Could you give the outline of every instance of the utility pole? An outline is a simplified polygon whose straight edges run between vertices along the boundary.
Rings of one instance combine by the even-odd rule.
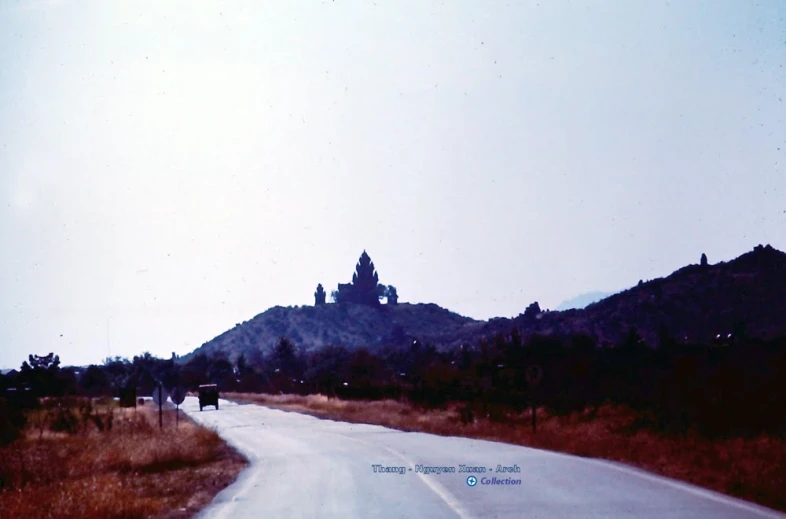
[[[529,395],[532,412],[531,419],[532,417],[532,429],[533,435],[536,434],[537,420],[536,415],[537,411],[536,396],[536,388],[541,382],[543,378],[543,368],[539,365],[534,364],[529,366],[525,369],[525,375],[529,388]]]
[[[534,392],[534,388],[530,390],[532,391],[531,398],[531,410],[532,426],[532,430],[533,434],[536,434],[536,429],[537,421],[536,417],[537,409],[535,401]]]
[[[107,358],[111,359],[111,350],[110,329],[110,318],[108,318],[106,322],[107,334]]]

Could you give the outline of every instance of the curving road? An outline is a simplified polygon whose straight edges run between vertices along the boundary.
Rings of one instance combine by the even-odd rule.
[[[219,412],[210,407],[200,413],[197,399],[189,396],[181,407],[198,422],[215,428],[225,439],[248,457],[251,463],[235,483],[220,493],[199,517],[212,518],[394,518],[528,518],[561,519],[626,518],[715,519],[786,518],[784,514],[622,465],[494,442],[396,431],[384,427],[323,420],[306,415],[277,410],[255,405],[239,405],[221,400]],[[476,472],[459,472],[464,467]]]

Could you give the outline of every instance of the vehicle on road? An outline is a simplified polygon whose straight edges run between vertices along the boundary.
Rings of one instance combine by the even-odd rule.
[[[219,392],[216,384],[205,384],[199,386],[198,390],[200,411],[202,411],[205,406],[214,406],[217,411],[219,408]]]

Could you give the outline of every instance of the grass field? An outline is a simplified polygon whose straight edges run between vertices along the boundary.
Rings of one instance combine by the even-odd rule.
[[[179,426],[175,428],[175,410],[164,410],[164,430],[158,428],[158,414],[149,403],[136,409],[119,409],[108,403],[94,407],[89,417],[75,410],[65,422],[56,410],[30,412],[28,426],[21,438],[0,449],[0,518],[127,518],[158,517],[173,518],[190,517],[209,502],[217,493],[232,482],[248,462],[225,444],[215,432],[196,425],[181,412]]]
[[[293,395],[226,394],[223,397],[242,403],[256,403],[281,409],[307,413],[320,417],[359,423],[377,424],[401,430],[493,440],[563,452],[577,455],[619,461],[786,512],[786,439],[768,436],[711,440],[692,434],[681,436],[667,436],[645,428],[647,416],[621,406],[606,405],[593,412],[574,413],[568,416],[550,416],[542,409],[537,413],[538,425],[536,435],[531,430],[531,413],[508,414],[503,421],[479,419],[471,423],[462,423],[458,405],[439,410],[422,410],[405,403],[391,400],[362,402],[331,399],[321,395],[298,396]]]

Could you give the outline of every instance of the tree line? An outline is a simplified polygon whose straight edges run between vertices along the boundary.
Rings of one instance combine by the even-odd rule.
[[[339,345],[305,351],[283,336],[268,353],[240,354],[232,360],[222,353],[192,355],[187,361],[175,357],[161,359],[146,353],[132,359],[114,358],[83,368],[62,368],[56,355],[33,356],[15,373],[0,378],[0,388],[8,395],[11,388],[41,396],[74,395],[94,396],[117,395],[121,388],[133,387],[141,394],[150,394],[159,383],[169,388],[178,385],[194,391],[202,383],[217,383],[222,391],[310,394],[318,393],[348,399],[404,399],[417,406],[438,407],[457,402],[462,406],[462,419],[469,421],[481,417],[499,421],[536,403],[557,414],[596,409],[604,403],[624,404],[642,412],[643,426],[678,434],[694,429],[707,436],[771,433],[786,434],[786,338],[766,341],[739,336],[719,338],[711,344],[678,344],[662,329],[657,345],[647,345],[634,328],[612,346],[600,347],[594,338],[584,334],[556,337],[534,335],[524,339],[517,331],[447,351],[413,339],[408,346],[350,350]],[[526,372],[537,365],[543,379],[534,385]]]

